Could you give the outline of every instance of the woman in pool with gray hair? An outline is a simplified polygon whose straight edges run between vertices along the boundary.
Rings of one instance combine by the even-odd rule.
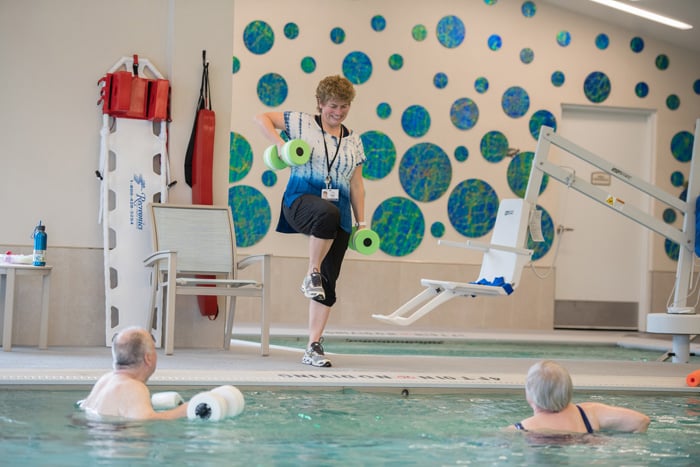
[[[525,387],[527,401],[533,410],[533,416],[515,424],[508,429],[542,433],[591,433],[599,431],[645,432],[650,422],[649,416],[631,409],[613,406],[597,402],[584,402],[574,405],[571,401],[573,394],[573,384],[568,372],[562,365],[550,360],[544,360],[533,365],[528,371]]]

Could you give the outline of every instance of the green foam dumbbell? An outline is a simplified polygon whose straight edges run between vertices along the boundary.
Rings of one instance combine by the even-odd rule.
[[[370,229],[357,229],[357,227],[353,227],[348,247],[352,250],[365,255],[370,255],[374,253],[379,249],[380,241],[378,234],[374,231]]]

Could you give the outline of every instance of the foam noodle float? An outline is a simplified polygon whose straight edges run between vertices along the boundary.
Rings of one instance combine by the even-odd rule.
[[[270,145],[264,152],[263,157],[265,165],[270,169],[275,171],[284,169],[289,166],[279,157],[278,149],[276,145]]]
[[[374,231],[370,229],[357,229],[357,227],[353,227],[348,247],[352,250],[365,255],[370,255],[374,253],[379,249],[380,241],[378,234]]]
[[[695,387],[700,386],[700,370],[695,370],[687,375],[686,378],[686,382],[687,386],[691,387]]]
[[[166,410],[174,408],[184,403],[184,401],[180,394],[174,391],[166,391],[152,394],[151,398],[151,402],[154,410]]]
[[[193,420],[199,419],[211,421],[219,421],[229,417],[234,417],[242,413],[245,406],[244,398],[241,392],[235,387],[226,385],[218,387],[210,391],[200,393],[196,395],[189,401],[187,413],[188,419]]]
[[[293,139],[283,145],[280,157],[288,166],[297,166],[305,164],[310,160],[311,154],[311,150],[308,144],[304,141],[300,139]]]

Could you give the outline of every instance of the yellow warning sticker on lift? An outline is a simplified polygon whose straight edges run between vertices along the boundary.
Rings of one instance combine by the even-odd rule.
[[[606,204],[607,204],[611,207],[616,209],[621,210],[623,209],[625,205],[624,201],[611,195],[607,195],[609,196],[606,199]]]

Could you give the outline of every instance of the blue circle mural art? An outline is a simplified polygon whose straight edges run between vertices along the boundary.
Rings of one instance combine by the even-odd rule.
[[[695,80],[693,84],[693,89],[695,93],[700,95],[700,79],[696,80]]]
[[[683,186],[685,182],[685,178],[682,172],[678,171],[674,171],[670,176],[670,180],[671,184],[675,187],[679,187]]]
[[[285,37],[291,40],[292,40],[298,37],[299,33],[299,28],[297,24],[295,23],[291,22],[284,25],[284,33]]]
[[[563,47],[570,45],[571,41],[571,36],[570,32],[566,31],[561,31],[557,34],[556,39],[558,44]]]
[[[412,35],[413,39],[419,42],[424,41],[427,37],[427,30],[425,26],[421,24],[417,24],[419,25],[415,25],[412,29]]]
[[[662,216],[664,221],[668,224],[672,224],[676,221],[677,215],[676,211],[674,209],[670,208],[666,208],[664,211]]]
[[[534,153],[530,151],[522,152],[513,157],[508,166],[507,173],[507,178],[508,184],[512,192],[517,196],[521,198],[525,197],[534,158]],[[543,193],[548,184],[549,176],[544,174],[540,187],[539,194]]]
[[[464,24],[457,16],[449,15],[440,19],[437,25],[436,32],[438,40],[444,47],[451,48],[458,47],[463,41],[465,37],[465,32],[466,32]]]
[[[454,154],[455,160],[459,162],[463,162],[467,160],[469,156],[469,151],[467,147],[463,146],[457,146],[459,147],[455,148]]]
[[[522,63],[527,64],[531,64],[534,59],[534,51],[530,48],[523,48],[520,53],[520,59]]]
[[[379,32],[383,31],[386,27],[386,19],[381,15],[376,15],[372,17],[371,22],[371,26],[373,30]]]
[[[635,94],[640,98],[644,98],[648,95],[649,91],[649,87],[647,83],[643,82],[640,82],[635,85]]]
[[[548,212],[541,206],[537,205],[537,209],[542,211],[542,224],[541,228],[544,241],[542,242],[534,242],[529,234],[527,237],[527,248],[533,250],[533,254],[530,260],[535,261],[541,259],[551,248],[554,238],[554,224],[552,219]]]
[[[600,71],[596,71],[589,74],[585,79],[583,88],[585,96],[593,103],[600,103],[606,100],[610,94],[611,90],[611,84],[610,80],[606,74]]]
[[[233,56],[232,61],[232,72],[233,74],[237,73],[240,69],[241,65],[240,60],[235,56]]]
[[[316,62],[314,58],[312,57],[307,56],[302,59],[301,64],[301,69],[306,73],[311,73],[315,71],[316,67]]]
[[[522,88],[518,86],[514,86],[507,89],[502,96],[502,107],[507,116],[514,118],[519,118],[526,114],[530,105],[530,101],[528,93]]]
[[[664,249],[666,254],[671,260],[678,261],[680,249],[677,243],[669,239],[665,239],[664,244]]]
[[[403,112],[401,120],[402,127],[406,134],[412,137],[422,137],[428,132],[431,122],[430,114],[425,108],[419,105],[412,105]]]
[[[537,8],[535,2],[529,0],[524,2],[523,3],[521,7],[521,11],[524,17],[529,18],[534,17],[536,13]]]
[[[453,103],[450,110],[450,120],[456,128],[463,130],[469,130],[475,126],[479,117],[479,109],[475,102],[469,98],[460,98]]]
[[[370,78],[372,71],[372,64],[370,58],[364,53],[359,51],[355,51],[348,54],[343,61],[342,67],[343,73],[350,82],[354,84],[361,84],[365,82]]]
[[[244,28],[243,37],[244,44],[251,53],[259,55],[267,53],[272,47],[274,43],[274,33],[271,27],[264,21],[257,20],[251,22]]]
[[[495,51],[499,50],[502,46],[502,40],[500,36],[496,34],[491,34],[487,40],[487,44],[489,48],[493,51]]]
[[[680,99],[677,95],[673,94],[672,94],[667,97],[666,102],[667,108],[670,110],[676,110],[679,108],[680,104]]]
[[[417,201],[430,202],[439,198],[448,190],[452,176],[452,167],[448,156],[440,147],[432,143],[419,143],[409,148],[402,157],[399,167],[399,179],[404,190],[409,196]]]
[[[372,180],[378,180],[384,178],[392,171],[396,161],[396,148],[392,140],[384,133],[377,131],[369,131],[362,134],[361,137],[367,159],[362,166],[362,174],[365,179]]]
[[[420,209],[412,200],[400,197],[392,197],[382,202],[373,213],[371,227],[378,235],[380,239],[380,250],[389,255],[397,257],[405,256],[413,252],[420,244],[425,234],[425,221]]]
[[[392,70],[398,70],[402,68],[404,63],[404,61],[403,57],[399,54],[393,54],[389,57],[388,61],[389,65]]]
[[[644,40],[640,37],[635,37],[631,39],[630,44],[630,49],[635,53],[639,53],[643,51],[644,47]]]
[[[668,56],[664,54],[661,54],[656,57],[655,62],[656,67],[660,70],[665,70],[668,68],[669,64],[669,60]]]
[[[607,49],[609,45],[609,38],[607,34],[601,33],[596,36],[595,40],[595,44],[598,49],[603,50]]]
[[[486,182],[479,179],[468,179],[461,182],[452,190],[448,200],[448,217],[451,224],[459,233],[467,237],[476,238],[483,236],[490,232],[494,227],[499,200],[495,190]]]
[[[435,238],[441,238],[444,236],[445,232],[445,227],[443,223],[441,222],[435,222],[431,225],[430,232],[431,230],[431,235]]]
[[[345,31],[342,28],[338,27],[334,27],[330,32],[330,37],[331,41],[335,44],[341,44],[345,41],[346,35]]]
[[[288,87],[285,79],[280,75],[276,73],[268,73],[260,78],[257,85],[257,91],[258,97],[262,103],[270,107],[274,107],[278,106],[284,102],[288,93]]]
[[[673,136],[671,142],[671,153],[676,160],[680,162],[689,162],[692,157],[692,147],[694,142],[694,138],[693,134],[687,131],[680,131]]]
[[[391,105],[385,102],[378,104],[376,110],[377,116],[382,119],[386,119],[390,117],[392,110]]]
[[[480,77],[475,80],[474,87],[477,93],[482,94],[486,92],[489,88],[489,82],[487,78],[483,77]]]
[[[509,146],[507,138],[501,131],[490,131],[483,136],[480,143],[480,150],[485,160],[492,163],[500,162],[507,155]]]
[[[270,227],[271,219],[271,211],[267,200],[260,191],[253,187],[244,185],[234,185],[229,188],[228,199],[228,203],[232,213],[233,222],[236,227],[235,232],[237,247],[247,247],[252,246],[259,242],[267,233]]]
[[[530,119],[529,124],[529,130],[531,135],[535,140],[539,140],[540,128],[544,125],[553,128],[556,132],[557,126],[557,122],[555,116],[550,112],[546,110],[539,110],[534,112]]]
[[[264,186],[269,187],[276,185],[278,179],[277,175],[274,171],[270,170],[265,170],[261,176],[261,180]]]
[[[433,82],[435,87],[439,89],[442,89],[446,87],[448,83],[448,78],[446,74],[442,72],[439,72],[434,75]]]
[[[561,87],[565,82],[565,74],[561,71],[554,71],[551,76],[551,80],[552,84],[556,87]]]
[[[239,134],[231,131],[230,136],[229,172],[229,183],[237,182],[241,180],[250,172],[253,162],[253,152],[249,143],[246,138]]]

